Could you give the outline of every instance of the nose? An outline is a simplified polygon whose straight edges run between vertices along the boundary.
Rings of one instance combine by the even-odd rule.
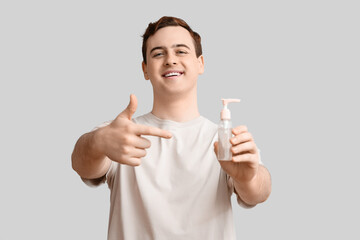
[[[167,56],[165,60],[164,65],[169,66],[178,64],[177,63],[177,59],[175,55],[173,54],[169,54],[171,53],[167,54]]]

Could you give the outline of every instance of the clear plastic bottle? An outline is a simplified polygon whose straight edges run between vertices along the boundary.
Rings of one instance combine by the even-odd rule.
[[[231,149],[232,143],[231,145],[230,140],[232,136],[232,128],[231,115],[230,111],[227,107],[228,103],[235,102],[240,102],[240,100],[238,99],[222,99],[223,105],[223,109],[221,112],[221,120],[219,124],[218,131],[218,160],[227,161],[231,161],[232,159],[232,154]]]

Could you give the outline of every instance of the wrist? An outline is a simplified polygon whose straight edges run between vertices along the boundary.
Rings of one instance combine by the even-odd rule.
[[[251,190],[255,189],[257,184],[259,180],[258,174],[256,174],[250,179],[238,179],[233,177],[234,182],[237,187],[247,192],[250,190]]]
[[[246,203],[250,205],[255,205],[259,203],[258,198],[260,194],[261,190],[262,182],[263,182],[262,178],[260,174],[256,174],[252,179],[245,181],[241,181],[234,179],[234,186],[240,198]]]

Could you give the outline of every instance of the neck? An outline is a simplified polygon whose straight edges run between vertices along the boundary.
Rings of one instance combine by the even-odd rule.
[[[184,122],[192,120],[200,116],[198,109],[197,100],[196,87],[193,91],[189,93],[185,96],[181,95],[182,96],[176,95],[159,95],[154,93],[154,102],[153,106],[152,113],[159,118],[179,122]]]

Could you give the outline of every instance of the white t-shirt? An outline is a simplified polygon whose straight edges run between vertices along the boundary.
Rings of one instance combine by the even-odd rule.
[[[143,136],[151,141],[151,146],[147,151],[147,155],[143,158],[140,166],[133,167],[112,162],[105,179],[111,191],[111,202],[108,235],[108,240],[178,240],[182,239],[235,240],[235,234],[231,204],[231,195],[234,191],[232,179],[223,171],[215,155],[213,144],[217,139],[217,125],[201,116],[188,122],[177,122],[160,119],[149,113],[132,120],[136,123],[153,126],[170,131],[173,135],[171,139],[167,139],[151,136]],[[243,203],[238,196],[238,204],[248,207]]]

